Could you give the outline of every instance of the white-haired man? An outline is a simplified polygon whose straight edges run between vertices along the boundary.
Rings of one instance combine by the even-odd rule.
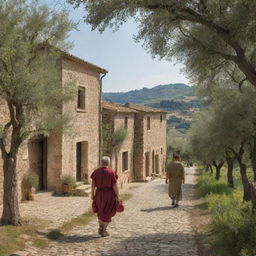
[[[98,232],[102,237],[109,236],[107,229],[108,224],[111,222],[111,218],[115,215],[117,211],[117,207],[119,200],[119,192],[117,182],[118,177],[115,171],[109,168],[110,162],[110,158],[107,156],[102,156],[102,166],[94,171],[91,176],[92,180],[91,190],[93,203],[93,211],[97,214],[99,222],[99,228]]]

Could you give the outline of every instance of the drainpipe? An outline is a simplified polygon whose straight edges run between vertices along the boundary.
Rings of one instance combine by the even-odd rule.
[[[102,153],[103,142],[102,131],[102,81],[104,77],[105,77],[107,73],[104,73],[100,78],[100,87],[99,104],[99,166],[101,165]]]

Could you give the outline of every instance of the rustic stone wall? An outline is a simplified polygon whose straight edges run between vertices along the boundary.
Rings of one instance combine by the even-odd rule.
[[[151,113],[144,116],[144,134],[143,138],[144,142],[143,163],[144,161],[143,170],[143,176],[144,178],[146,173],[145,166],[145,153],[148,152],[149,154],[149,172],[151,176],[153,172],[155,174],[163,175],[165,171],[166,149],[166,114],[158,113]],[[147,130],[147,117],[150,117],[150,130]],[[162,114],[162,121],[161,123],[160,117]],[[153,159],[153,154],[155,157],[154,162]],[[154,169],[153,167],[154,164]]]
[[[137,180],[145,180],[147,175],[146,174],[146,155],[148,152],[148,176],[156,175],[160,176],[164,174],[165,169],[166,149],[166,114],[158,113],[149,113],[141,112],[136,114],[135,125],[135,131],[134,154],[134,161],[136,177]],[[150,130],[147,129],[147,118],[150,117]],[[162,114],[162,123],[159,119]]]
[[[133,153],[134,133],[134,114],[131,114],[119,113],[115,115],[114,124],[114,129],[116,130],[120,128],[124,128],[125,117],[129,118],[128,119],[127,132],[128,132],[127,137],[119,149],[117,156],[117,165],[115,162],[115,158],[116,157],[112,156],[112,162],[113,160],[112,166],[117,166],[117,172],[120,178],[120,184],[122,187],[122,184],[126,183],[133,179],[134,175],[133,174],[134,167],[133,166]],[[128,169],[124,171],[123,170],[122,159],[122,155],[124,152],[128,152]]]
[[[112,132],[120,128],[124,128],[125,118],[126,117],[128,118],[127,127],[127,133],[128,131],[127,137],[120,147],[116,153],[114,152],[112,148],[107,148],[105,144],[104,148],[104,152],[103,150],[104,155],[110,156],[111,160],[111,166],[118,174],[119,178],[118,180],[121,187],[126,183],[127,183],[134,179],[133,153],[134,133],[134,113],[119,113],[103,109],[103,124],[107,124],[110,128],[111,133]],[[128,152],[128,169],[125,171],[123,171],[122,164],[122,156],[123,152]]]
[[[64,114],[68,113],[72,118],[70,125],[71,129],[64,130],[63,133],[58,133],[50,134],[47,138],[47,150],[46,154],[47,162],[47,189],[59,193],[61,192],[61,178],[67,174],[76,177],[76,142],[83,142],[82,153],[83,157],[82,168],[83,171],[82,176],[83,180],[87,179],[94,169],[98,167],[99,155],[99,104],[100,84],[99,73],[91,71],[89,67],[80,64],[69,60],[64,57],[62,60],[62,80],[63,86],[66,82],[75,81],[74,86],[80,86],[85,88],[86,92],[86,106],[85,110],[77,109],[77,98],[73,101],[65,104],[62,108]],[[35,162],[37,157],[37,151],[29,147],[29,141],[25,141],[22,145],[19,152],[17,165],[19,184],[19,196],[21,200],[21,181],[24,174],[34,171]],[[5,103],[0,101],[0,122],[4,123],[8,117],[8,112]],[[2,203],[3,183],[3,176],[2,161],[0,157],[0,203]]]
[[[143,154],[144,152],[144,118],[143,113],[139,112],[135,114],[134,131],[134,154],[133,158],[134,168],[135,180],[140,181],[144,180],[143,170],[144,168]]]
[[[76,146],[78,142],[83,142],[88,145],[82,151],[83,162],[82,169],[82,179],[88,182],[90,181],[89,177],[94,169],[98,167],[99,159],[99,106],[100,84],[100,80],[99,73],[93,71],[77,63],[71,61],[67,59],[63,59],[62,64],[62,73],[63,85],[71,79],[75,81],[75,86],[84,87],[85,89],[85,109],[77,109],[77,99],[63,106],[63,114],[69,113],[73,118],[71,123],[72,131],[68,131],[63,134],[62,143],[62,175],[72,175],[75,179],[76,175]]]

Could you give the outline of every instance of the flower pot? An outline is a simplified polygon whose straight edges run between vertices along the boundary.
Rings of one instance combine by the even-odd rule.
[[[63,194],[71,194],[72,190],[72,186],[65,184],[62,185]]]
[[[36,191],[34,187],[33,187],[29,189],[28,188],[28,192],[27,196],[28,200],[33,201],[34,201],[34,199],[35,191]]]

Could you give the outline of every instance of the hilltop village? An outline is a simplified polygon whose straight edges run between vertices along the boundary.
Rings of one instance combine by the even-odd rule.
[[[92,171],[99,166],[100,160],[102,155],[110,156],[111,160],[111,166],[118,174],[121,187],[126,183],[133,181],[145,181],[149,179],[153,176],[162,176],[165,170],[166,150],[166,112],[149,107],[133,104],[119,104],[101,101],[102,79],[100,78],[108,72],[106,70],[83,60],[66,52],[62,52],[60,64],[61,80],[60,86],[73,81],[77,89],[77,99],[61,105],[61,114],[69,113],[72,117],[69,131],[57,132],[53,132],[49,134],[43,134],[31,138],[24,143],[19,151],[17,169],[18,169],[19,193],[21,196],[21,185],[24,175],[31,173],[37,174],[39,181],[38,191],[51,191],[57,194],[62,194],[62,180],[64,176],[69,175],[73,177],[77,182],[89,184]],[[111,137],[116,131],[121,130],[125,131],[126,135],[120,145],[116,146],[104,139],[104,134],[106,131],[106,126]],[[2,201],[3,175],[2,160],[0,160],[0,204]],[[7,110],[5,104],[0,104],[1,119],[7,116]]]

